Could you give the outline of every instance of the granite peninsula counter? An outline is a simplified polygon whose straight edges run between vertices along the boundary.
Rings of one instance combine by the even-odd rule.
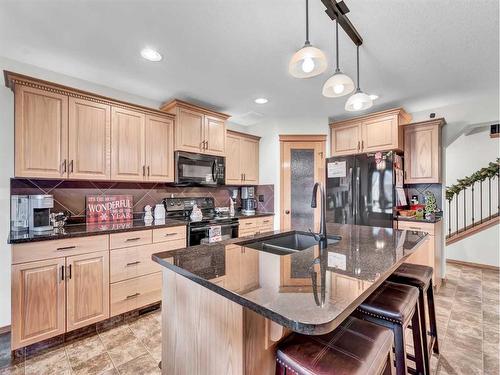
[[[333,242],[321,254],[318,245],[286,256],[249,247],[251,242],[271,239],[285,232],[278,231],[206,245],[202,245],[154,254],[152,259],[164,266],[163,289],[163,334],[164,373],[179,374],[188,369],[188,373],[223,373],[230,365],[234,374],[274,373],[274,344],[291,331],[315,335],[332,331],[410,255],[424,242],[425,233],[364,226],[328,224],[327,231]]]

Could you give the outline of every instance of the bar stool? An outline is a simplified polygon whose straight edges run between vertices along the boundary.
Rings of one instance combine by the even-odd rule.
[[[408,369],[406,361],[407,357],[405,341],[405,331],[411,325],[415,355],[413,358],[408,357],[415,360],[417,374],[426,374],[426,369],[423,357],[422,332],[421,330],[418,303],[419,292],[417,288],[407,285],[390,282],[386,281],[369,296],[355,311],[354,315],[360,318],[383,326],[392,330],[394,334],[394,341],[396,368],[396,374],[401,375],[406,374]],[[411,373],[414,369],[409,369]]]
[[[424,352],[424,358],[428,373],[430,373],[430,363],[431,351],[439,355],[438,334],[437,329],[432,278],[433,268],[422,265],[403,263],[389,278],[390,281],[413,286],[419,288],[419,298],[420,322],[424,336],[423,342]],[[429,333],[427,330],[425,304],[425,296],[427,296],[427,311],[429,318]],[[427,335],[430,335],[430,344],[427,340]]]
[[[292,334],[279,345],[277,352],[277,367],[276,374],[281,375],[332,375],[336,374],[383,375],[393,374],[393,360],[392,353],[393,333],[388,329],[350,316],[336,330],[324,335],[312,336],[297,334]]]

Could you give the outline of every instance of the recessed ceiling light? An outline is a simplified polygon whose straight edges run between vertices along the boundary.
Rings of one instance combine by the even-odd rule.
[[[375,100],[379,98],[379,96],[375,94],[371,94],[369,95],[372,100]]]
[[[162,60],[162,55],[157,51],[151,48],[145,48],[141,50],[141,56],[145,59],[150,61],[157,62]]]
[[[265,104],[269,101],[268,100],[267,98],[258,98],[254,100],[255,103],[260,104]]]

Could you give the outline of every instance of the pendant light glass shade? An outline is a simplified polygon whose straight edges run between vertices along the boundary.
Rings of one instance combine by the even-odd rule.
[[[289,73],[296,78],[308,78],[316,76],[324,72],[327,66],[327,62],[325,54],[319,49],[306,43],[303,48],[296,52],[292,57],[289,63]]]
[[[345,111],[359,111],[364,110],[369,108],[373,106],[373,101],[371,97],[365,93],[360,89],[359,80],[359,46],[357,46],[357,88],[355,94],[349,97],[345,105]]]
[[[345,110],[348,111],[359,111],[364,110],[369,108],[373,106],[373,101],[370,97],[370,96],[358,89],[354,95],[350,96],[345,105]]]
[[[289,63],[288,71],[294,78],[308,78],[316,76],[324,72],[327,66],[327,60],[325,54],[318,48],[311,45],[309,41],[309,28],[308,5],[308,0],[306,0],[306,40],[304,46],[293,55]]]
[[[355,87],[353,81],[350,77],[343,73],[339,70],[335,70],[337,71],[324,83],[322,91],[323,96],[328,97],[340,97],[352,93]]]
[[[328,97],[339,97],[350,94],[355,88],[353,80],[348,76],[340,71],[339,66],[339,59],[338,36],[338,24],[336,21],[336,39],[335,37],[336,45],[336,69],[333,75],[324,83],[322,91],[323,96]]]

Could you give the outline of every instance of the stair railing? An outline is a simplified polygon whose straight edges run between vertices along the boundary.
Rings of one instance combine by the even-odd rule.
[[[496,162],[490,162],[489,165],[476,172],[471,175],[458,180],[456,184],[446,188],[445,196],[448,203],[448,233],[447,238],[450,238],[475,226],[481,224],[486,220],[491,219],[494,215],[498,215],[500,208],[498,203],[500,202],[500,183],[498,183],[500,163],[500,158],[497,158]],[[497,179],[497,208],[496,212],[492,211],[492,180]],[[483,186],[486,180],[487,184],[488,215],[485,219],[483,215],[483,200],[486,194],[483,194]],[[475,189],[478,184],[480,191],[479,195],[480,217],[475,219],[476,208],[475,205]],[[470,213],[470,219],[467,215],[467,190],[470,189],[471,208]],[[452,202],[454,206],[456,218],[455,223],[455,231],[452,230]],[[460,218],[459,212],[461,208],[459,203],[463,198],[463,216],[462,221],[464,225],[460,225]],[[470,221],[470,225],[466,224]]]

